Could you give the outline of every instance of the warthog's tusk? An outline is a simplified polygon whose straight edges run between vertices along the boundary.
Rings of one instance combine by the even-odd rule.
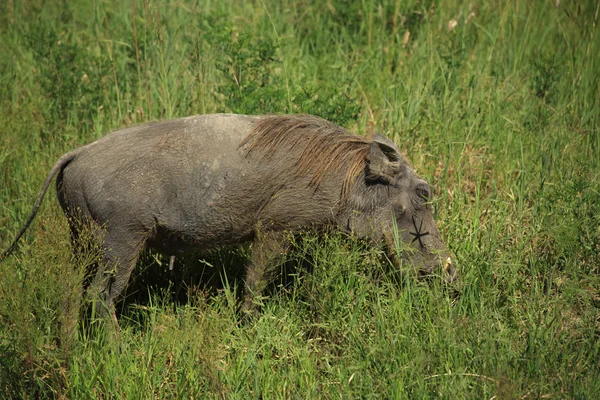
[[[445,261],[444,266],[445,271],[448,271],[452,266],[453,265],[452,260],[449,256]]]

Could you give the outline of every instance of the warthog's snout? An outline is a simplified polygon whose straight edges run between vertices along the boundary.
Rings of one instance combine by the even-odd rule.
[[[415,249],[405,251],[407,252],[398,251],[392,238],[386,235],[384,238],[385,242],[386,254],[397,269],[401,270],[408,265],[415,267],[418,274],[419,278],[424,278],[436,276],[441,277],[445,283],[450,284],[456,282],[458,278],[458,274],[455,263],[450,253],[446,250],[439,254],[423,253]]]
[[[446,253],[437,257],[435,257],[435,261],[431,263],[428,267],[424,267],[419,270],[419,278],[437,277],[441,277],[446,284],[451,284],[457,281],[458,277],[456,266],[453,260],[452,256]],[[426,262],[421,261],[422,265],[426,265]]]

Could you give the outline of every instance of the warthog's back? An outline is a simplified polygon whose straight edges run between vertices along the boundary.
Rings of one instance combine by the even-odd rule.
[[[250,162],[244,159],[240,143],[251,131],[256,117],[223,114],[190,117],[129,128],[112,133],[81,149],[75,158],[64,170],[58,182],[62,205],[72,210],[78,210],[102,224],[109,223],[112,227],[137,225],[139,229],[162,229],[175,232],[180,230],[195,234],[202,243],[204,236],[223,236],[223,230],[232,230],[231,224],[223,224],[222,213],[216,213],[214,208],[219,206],[237,190],[240,178],[252,169],[244,167]]]

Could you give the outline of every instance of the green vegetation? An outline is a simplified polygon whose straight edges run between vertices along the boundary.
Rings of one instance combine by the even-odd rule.
[[[374,250],[345,237],[307,238],[289,260],[304,267],[276,282],[257,321],[241,326],[235,300],[242,281],[223,269],[240,271],[244,250],[222,250],[206,259],[179,260],[170,274],[167,259],[149,253],[142,261],[121,310],[121,337],[119,342],[83,320],[73,341],[64,337],[65,299],[81,295],[78,283],[86,260],[72,260],[66,222],[52,192],[15,254],[0,264],[0,398],[476,398],[600,398],[600,9],[598,1],[515,1],[366,0],[240,1],[79,1],[3,0],[0,9],[0,248],[6,248],[26,219],[51,165],[64,153],[120,127],[145,121],[214,112],[317,114],[364,135],[374,128],[393,138],[436,190],[439,227],[456,257],[461,280],[457,293],[438,282],[420,282],[400,275]]]

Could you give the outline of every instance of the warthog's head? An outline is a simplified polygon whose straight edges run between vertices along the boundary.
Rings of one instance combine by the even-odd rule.
[[[249,155],[258,150],[269,163],[269,171],[278,171],[275,181],[280,185],[284,183],[291,187],[298,186],[300,178],[307,180],[308,186],[320,191],[309,199],[295,198],[292,214],[317,221],[323,216],[323,209],[329,209],[334,213],[335,223],[342,231],[350,232],[373,242],[385,244],[389,257],[399,266],[404,262],[419,268],[422,275],[434,274],[443,276],[446,281],[453,281],[457,275],[448,250],[433,219],[431,189],[425,181],[418,177],[393,142],[381,135],[375,135],[372,140],[348,133],[342,128],[317,117],[301,115],[297,116],[277,116],[264,118],[257,122],[253,133],[243,142]]]
[[[435,223],[431,203],[432,193],[428,184],[416,174],[392,141],[380,135],[375,135],[370,145],[370,153],[364,172],[360,174],[356,183],[348,196],[348,214],[344,217],[347,229],[360,236],[385,244],[389,257],[398,265],[405,263],[418,267],[421,275],[442,275],[447,282],[454,281],[457,275],[448,250]]]

